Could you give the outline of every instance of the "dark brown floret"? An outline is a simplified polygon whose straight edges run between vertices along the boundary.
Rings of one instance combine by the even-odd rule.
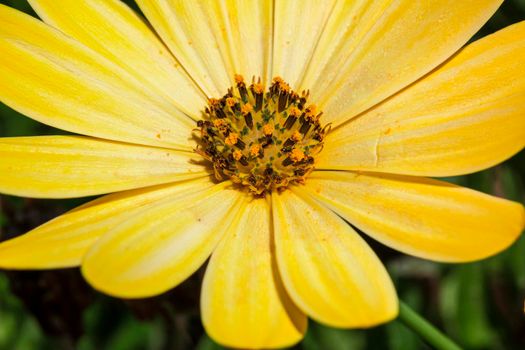
[[[241,75],[235,75],[236,86],[220,99],[210,99],[209,104],[205,111],[205,118],[197,122],[200,133],[200,145],[196,151],[211,162],[218,179],[230,178],[234,182],[244,185],[255,195],[260,196],[270,192],[283,190],[291,183],[303,183],[305,178],[314,168],[315,156],[321,151],[327,128],[321,127],[319,120],[322,114],[318,112],[315,105],[308,105],[308,92],[304,92],[300,95],[294,92],[287,83],[277,76],[266,93],[260,80],[247,86]]]

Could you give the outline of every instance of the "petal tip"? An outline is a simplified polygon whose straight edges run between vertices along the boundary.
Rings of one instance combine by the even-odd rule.
[[[226,337],[222,334],[211,329],[203,322],[204,328],[209,337],[219,344],[227,348],[242,349],[279,349],[294,346],[302,340],[306,331],[302,331],[298,330],[297,334],[293,337],[281,338],[276,337],[273,339],[268,339],[262,342],[248,338],[244,338],[238,334],[233,337]]]
[[[81,266],[81,272],[85,280],[96,290],[107,295],[117,298],[126,299],[140,299],[153,297],[164,293],[175,286],[160,288],[157,284],[141,281],[140,285],[137,281],[126,281],[111,274],[105,273],[100,270],[101,265],[97,265],[97,267],[92,267],[84,261]]]

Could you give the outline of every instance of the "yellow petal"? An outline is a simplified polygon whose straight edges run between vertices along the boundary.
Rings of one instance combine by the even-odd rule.
[[[329,17],[334,6],[335,0],[303,0],[299,1],[275,1],[274,17],[273,54],[273,63],[272,76],[280,76],[295,89],[299,86],[299,83],[306,69],[309,65],[312,55],[318,43],[319,38]]]
[[[101,54],[132,74],[156,93],[164,96],[172,103],[191,116],[200,119],[200,113],[206,101],[195,85],[189,78],[167,49],[141,19],[121,1],[115,0],[30,0],[31,6],[44,21],[72,37]]]
[[[304,188],[308,193],[352,224],[381,243],[408,254],[428,259],[447,262],[461,262],[481,259],[495,254],[506,248],[518,238],[525,225],[525,211],[521,204],[494,197],[472,190],[447,183],[430,179],[395,175],[321,171],[316,171],[311,174]]]
[[[25,234],[0,244],[0,267],[12,269],[39,269],[60,268],[78,266],[87,250],[103,235],[118,224],[139,215],[157,202],[167,197],[181,196],[199,190],[209,188],[212,184],[208,177],[202,179],[129,191],[108,195],[87,203],[40,226]]]
[[[260,77],[267,85],[270,81],[270,68],[272,49],[273,1],[243,0],[227,0],[223,1],[207,0],[202,2],[202,8],[206,14],[207,22],[215,36],[216,44],[219,48],[229,72],[243,75],[247,81],[255,77]],[[229,76],[230,82],[234,76]],[[218,61],[215,65],[221,65]]]
[[[368,327],[391,320],[397,315],[398,309],[397,297],[391,280],[381,262],[360,236],[340,218],[328,209],[318,204],[307,196],[301,195],[303,188],[294,188],[293,192],[286,191],[279,195],[272,195],[277,263],[287,290],[294,301],[309,316],[323,323],[337,327]]]
[[[525,146],[525,59],[525,21],[498,32],[467,47],[439,69],[404,91],[365,114],[356,118],[330,134],[317,168],[363,170],[430,176],[448,176],[474,172],[494,165],[513,155]]]
[[[38,136],[36,137],[22,137],[0,138],[0,193],[29,197],[48,198],[60,198],[79,197],[107,193],[206,176],[207,172],[203,166],[193,162],[194,153],[127,144],[77,136]]]
[[[448,0],[416,1],[412,0],[382,1],[364,1],[356,2],[356,6],[350,6],[344,20],[335,18],[330,27],[348,28],[346,36],[334,35],[334,29],[325,31],[327,37],[320,40],[325,43],[318,47],[322,50],[328,41],[336,49],[327,52],[331,56],[326,63],[327,67],[312,67],[320,71],[303,85],[310,89],[313,101],[322,106],[324,122],[332,122],[334,126],[357,115],[392,95],[424,75],[443,62],[468,41],[496,10],[503,0]],[[359,21],[356,25],[349,24],[348,20]]]
[[[306,331],[307,319],[290,300],[283,288],[275,266],[270,231],[270,216],[268,204],[264,199],[256,199],[244,205],[230,229],[213,254],[207,269],[203,283],[201,299],[202,320],[207,333],[215,340],[223,345],[238,348],[279,348],[291,345],[299,341]]]
[[[218,20],[207,16],[211,4],[200,1],[138,0],[137,3],[156,31],[180,63],[209,97],[219,97],[226,93],[234,74],[228,57],[223,57],[218,40],[219,33],[215,32],[208,22]],[[220,16],[216,12],[215,17]]]
[[[323,92],[319,89],[327,89],[330,85],[323,85],[328,81],[335,79],[338,69],[342,68],[346,60],[353,51],[358,47],[365,36],[384,14],[387,8],[392,4],[393,0],[377,0],[373,1],[363,0],[358,1],[337,1],[334,6],[328,19],[324,25],[322,33],[317,41],[315,49],[311,55],[310,60],[306,67],[302,81],[298,90],[311,89],[311,93],[315,96],[323,96]]]
[[[109,295],[125,298],[141,298],[160,294],[174,287],[196,271],[206,260],[237,212],[234,206],[242,196],[240,191],[226,188],[231,184],[224,182],[209,189],[181,197],[167,198],[114,228],[90,248],[82,263],[82,272],[84,276],[93,287]]]
[[[122,68],[71,38],[27,15],[0,4],[0,96],[0,101],[28,116],[39,121],[68,131],[103,138],[149,145],[187,149],[192,149],[188,141],[191,137],[191,131],[196,125],[188,116],[182,114],[167,100],[150,89]]]

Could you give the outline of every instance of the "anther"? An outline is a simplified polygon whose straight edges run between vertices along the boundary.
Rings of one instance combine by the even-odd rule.
[[[249,103],[247,103],[241,107],[241,111],[242,115],[246,115],[252,112],[253,110],[253,106]]]
[[[243,155],[241,151],[237,150],[233,152],[233,158],[238,161],[242,158]]]
[[[262,138],[262,144],[261,144],[263,148],[265,148],[273,144],[273,137],[272,139],[271,135],[269,135]]]
[[[241,107],[241,113],[243,116],[245,120],[246,125],[251,129],[253,129],[253,118],[251,113],[253,110],[253,108],[251,104],[247,103]]]
[[[236,102],[236,100],[232,97],[228,97],[226,100],[226,105],[231,108],[233,108],[235,106]]]
[[[256,94],[260,94],[262,95],[264,91],[264,85],[260,83],[255,83],[257,84],[253,84],[252,89],[252,91]]]
[[[284,142],[282,149],[281,147],[281,151],[286,153],[291,151],[293,147],[296,143],[297,142],[290,138]]]
[[[291,135],[291,139],[296,142],[301,141],[303,137],[303,136],[300,132],[296,131]]]
[[[291,151],[290,156],[291,160],[295,163],[299,162],[306,158],[306,157],[303,151],[299,149],[295,148]]]
[[[234,77],[234,81],[235,79],[236,84],[244,83],[244,78],[243,76],[239,74],[235,74]]]
[[[246,146],[245,142],[240,139],[238,139],[236,144],[234,145],[238,148],[242,150],[244,150]]]
[[[286,119],[284,127],[289,130],[289,129],[293,128],[292,127],[295,123],[297,119],[297,117],[291,115]]]
[[[309,121],[315,121],[316,119],[316,109],[317,109],[315,105],[309,105],[305,110],[305,118]]]
[[[210,107],[215,108],[219,108],[220,106],[220,100],[215,98],[211,98],[210,97],[209,102]]]
[[[238,143],[239,139],[238,134],[236,133],[231,133],[226,137],[225,142],[227,145],[232,146]]]
[[[244,155],[240,158],[239,162],[244,166],[248,166],[249,163],[246,157]]]
[[[290,107],[289,111],[289,115],[296,117],[300,116],[301,114],[301,113],[300,109],[294,106]]]
[[[256,157],[259,156],[261,149],[262,149],[260,145],[256,144],[254,145],[252,145],[250,149],[250,154],[252,157]]]
[[[306,176],[313,170],[314,158],[322,149],[324,136],[329,128],[320,127],[319,118],[322,114],[318,112],[313,104],[308,104],[308,92],[304,91],[299,95],[281,78],[275,77],[266,93],[260,79],[253,78],[249,87],[241,75],[235,75],[235,85],[220,99],[209,99],[209,103],[205,110],[205,119],[197,122],[200,132],[200,145],[195,151],[211,162],[217,179],[230,178],[233,182],[244,186],[256,196],[261,196],[273,191],[281,191],[291,184],[302,184]]]
[[[244,83],[244,79],[242,75],[238,75],[238,73],[235,77],[236,85],[241,97],[243,102],[246,103],[247,101],[247,93],[246,84]]]
[[[262,108],[264,96],[264,85],[260,83],[257,83],[252,85],[252,92],[254,93],[255,99],[255,111],[259,112]]]
[[[278,112],[281,113],[285,108],[287,103],[288,93],[283,91],[279,94],[278,107]]]
[[[222,109],[218,109],[214,111],[216,112],[214,113],[216,113],[218,118],[225,119],[227,117],[225,113]]]
[[[306,173],[306,169],[300,168],[295,170],[294,169],[294,174],[297,176],[304,176]]]
[[[289,157],[285,158],[282,162],[283,167],[284,166],[288,166],[292,164],[293,162],[291,158]]]
[[[275,130],[274,126],[271,124],[265,124],[262,129],[264,134],[264,135],[268,136],[272,135]]]
[[[299,130],[300,133],[304,135],[308,132],[311,126],[312,125],[308,122],[304,122],[301,126],[301,128]]]

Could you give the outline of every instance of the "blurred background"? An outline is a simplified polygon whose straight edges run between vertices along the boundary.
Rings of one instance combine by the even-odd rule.
[[[50,271],[0,271],[0,350],[25,350],[29,349],[130,350],[195,349],[202,350],[223,349],[205,335],[200,321],[198,306],[201,270],[177,288],[164,295],[149,299],[126,301],[109,297],[96,292],[85,283],[77,269]],[[525,235],[509,249],[498,256],[476,263],[455,265],[432,263],[403,255],[369,240],[371,245],[385,263],[396,285],[400,298],[466,349],[480,350],[525,349],[525,319],[524,312],[525,286]],[[394,321],[386,325],[368,330],[337,330],[311,322],[305,339],[293,349],[307,350],[356,349],[430,349],[399,321]],[[21,234],[90,199],[62,200],[41,200],[0,196],[0,240],[4,240]],[[525,151],[506,162],[485,172],[445,180],[485,192],[525,203]],[[0,103],[0,137],[54,134],[64,133],[33,121],[21,115]],[[482,37],[508,25],[525,19],[525,0],[508,0],[475,37]],[[0,4],[5,4],[36,16],[25,0],[0,0]],[[132,1],[125,1],[137,10]]]

